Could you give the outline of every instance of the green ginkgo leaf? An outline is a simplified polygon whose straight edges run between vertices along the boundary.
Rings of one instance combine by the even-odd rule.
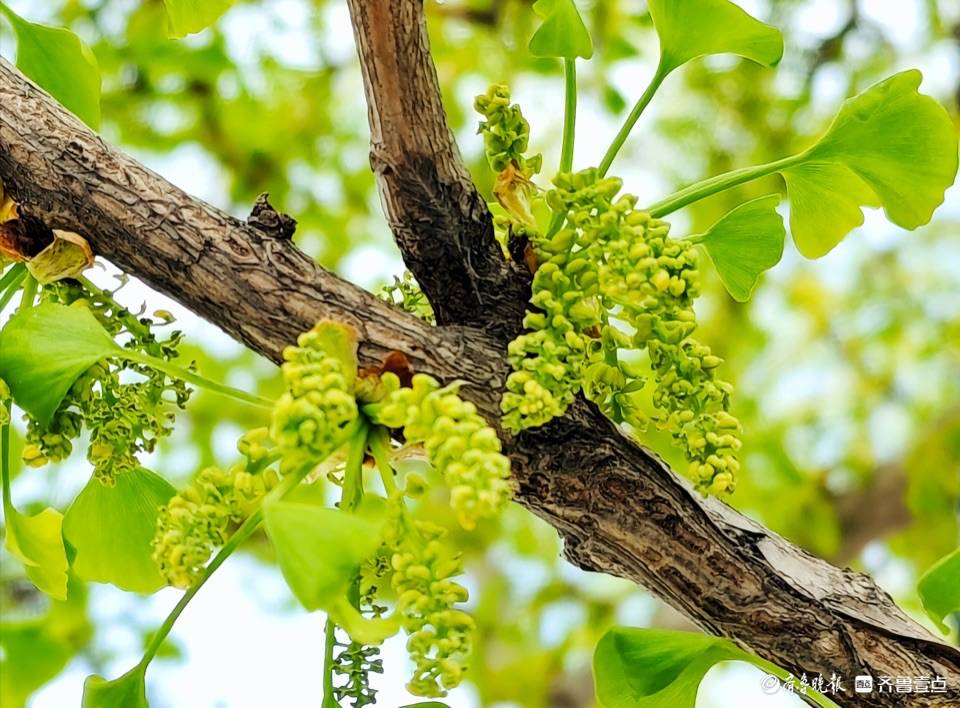
[[[774,671],[782,680],[788,676],[786,672],[741,649],[728,640],[699,633],[667,630],[614,627],[602,637],[594,653],[593,668],[598,704],[603,708],[694,708],[700,684],[708,671],[718,662],[735,660],[749,662],[767,671]],[[806,696],[820,706],[835,707],[834,703],[816,691],[806,687]]]
[[[66,512],[64,522],[64,536],[77,553],[72,564],[74,572],[85,580],[112,584],[127,591],[146,593],[154,592],[166,584],[153,558],[151,545],[156,529],[158,510],[177,492],[170,483],[152,472],[143,468],[117,474],[113,484],[106,485],[93,476]]]
[[[923,574],[918,583],[918,591],[925,610],[931,618],[944,633],[949,632],[949,628],[943,621],[946,616],[954,612],[960,612],[960,547],[937,562]]]
[[[929,222],[935,209],[943,202],[945,191],[954,181],[958,165],[957,135],[951,120],[943,107],[933,99],[917,92],[923,76],[918,70],[909,70],[891,76],[846,101],[825,135],[812,147],[797,157],[792,165],[782,169],[791,203],[791,230],[798,249],[809,258],[821,257],[837,245],[851,229],[863,223],[861,206],[882,206],[890,221],[910,231]]]
[[[786,234],[782,217],[775,210],[781,199],[778,195],[769,195],[745,203],[726,214],[703,234],[690,239],[701,244],[709,255],[726,289],[735,300],[746,303],[759,281],[761,273],[777,264],[782,256]]]
[[[343,366],[343,374],[347,381],[348,389],[352,389],[358,365],[357,353],[358,345],[356,331],[351,327],[335,321],[326,320],[320,322],[313,328],[308,336],[316,337],[315,346],[327,354],[338,359]]]
[[[701,681],[712,666],[721,661],[745,658],[747,654],[727,640],[697,633],[647,629],[637,629],[617,627],[607,632],[596,646],[593,662],[596,694],[599,704],[604,708],[638,708],[668,706],[675,708],[693,708]]]
[[[149,708],[145,690],[145,674],[146,666],[139,664],[117,679],[109,681],[98,675],[88,676],[84,683],[82,701],[82,708]]]
[[[784,177],[790,204],[790,227],[798,250],[807,258],[819,258],[834,248],[851,230],[863,223],[862,207],[882,207],[890,221],[910,231],[929,222],[956,177],[958,166],[958,135],[948,114],[935,100],[918,92],[923,75],[915,69],[893,75],[845,102],[825,135],[808,150],[767,164],[737,170],[690,185],[646,209],[653,216],[661,218],[689,204],[729,188],[778,172]]]
[[[164,0],[168,18],[169,35],[174,38],[181,38],[187,35],[201,31],[215,22],[234,4],[235,0]]]
[[[264,518],[266,531],[274,546],[282,573],[294,594],[307,610],[328,609],[346,594],[362,562],[373,554],[380,544],[380,524],[344,511],[295,502],[275,501],[264,506]]]
[[[88,46],[69,30],[30,22],[18,16],[0,1],[0,13],[7,18],[12,26],[17,39],[16,64],[21,71],[92,128],[98,129],[101,115],[100,106],[101,78],[96,58]]]
[[[31,622],[0,625],[0,677],[0,705],[21,708],[26,705],[31,694],[59,674],[75,653],[69,642],[46,631],[42,623]]]
[[[543,23],[532,36],[528,46],[531,53],[535,56],[574,59],[578,57],[589,59],[593,53],[593,47],[590,35],[573,0],[537,0],[533,7],[534,11],[544,19]]]
[[[26,705],[31,695],[61,672],[70,660],[74,658],[78,646],[85,645],[92,635],[93,628],[87,615],[87,597],[84,585],[72,579],[68,588],[68,601],[47,603],[46,611],[41,614],[7,612],[0,622],[0,707],[21,708]]]
[[[0,376],[9,386],[14,401],[24,410],[42,424],[48,423],[62,400],[79,376],[91,366],[104,358],[117,353],[120,349],[89,309],[81,305],[67,306],[51,303],[43,303],[35,307],[18,312],[0,332]]]
[[[6,535],[5,544],[8,551],[23,563],[27,575],[37,588],[54,599],[65,600],[67,596],[68,562],[62,535],[63,515],[58,511],[48,507],[35,516],[27,516],[17,511],[9,500],[5,499],[4,510],[6,521]]]
[[[275,501],[264,504],[264,519],[266,531],[274,546],[282,573],[292,591],[307,610],[322,610],[354,640],[362,644],[378,644],[399,630],[399,616],[371,618],[364,617],[349,601],[348,592],[356,577],[362,562],[372,556],[380,544],[383,516],[375,517],[375,507],[368,508],[363,515],[299,502]]]
[[[756,19],[728,0],[649,0],[649,10],[659,38],[661,55],[659,71],[663,76],[690,60],[705,55],[729,53],[741,56],[765,66],[771,66],[779,62],[783,53],[783,39],[779,30]]]

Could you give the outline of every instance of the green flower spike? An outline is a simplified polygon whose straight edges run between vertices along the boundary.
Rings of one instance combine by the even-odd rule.
[[[510,462],[501,452],[501,445],[495,431],[487,425],[472,403],[463,401],[457,394],[458,383],[443,388],[430,376],[418,374],[413,377],[412,388],[401,388],[397,375],[387,372],[382,378],[389,393],[381,403],[368,407],[374,422],[393,428],[402,428],[406,440],[411,443],[422,443],[431,462],[441,474],[450,490],[450,500],[459,522],[466,529],[473,529],[479,519],[497,515],[512,495],[509,483]]]
[[[282,370],[287,389],[275,405],[269,433],[282,454],[282,471],[297,470],[306,464],[316,464],[327,457],[344,443],[357,416],[354,388],[356,373],[356,342],[351,332],[338,324],[322,322],[308,332],[299,336],[297,347],[287,347],[283,354],[285,360]]]

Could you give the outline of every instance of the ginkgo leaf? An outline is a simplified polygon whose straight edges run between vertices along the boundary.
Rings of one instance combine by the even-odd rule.
[[[317,337],[314,346],[329,355],[338,359],[343,366],[343,374],[346,379],[348,390],[352,390],[358,365],[357,354],[358,345],[356,332],[352,327],[330,320],[325,320],[318,323],[311,331],[311,336]]]
[[[665,75],[690,60],[705,55],[729,53],[741,56],[765,66],[771,66],[779,62],[783,53],[783,39],[779,30],[756,19],[728,0],[649,0],[649,10],[660,41],[660,74]]]
[[[744,651],[726,639],[693,632],[615,627],[602,637],[594,653],[593,668],[598,703],[603,708],[694,708],[700,684],[708,671],[718,662],[734,660],[746,661],[766,670],[775,670],[774,666]],[[805,695],[821,706],[836,706],[828,698],[807,687]],[[787,671],[779,672],[781,678],[786,678]]]
[[[777,213],[776,208],[780,201],[779,195],[769,195],[745,203],[726,214],[703,234],[690,239],[701,244],[709,255],[726,289],[736,301],[745,302],[749,299],[758,282],[761,273],[777,264],[782,256],[785,238],[785,230],[782,217]]]
[[[720,661],[744,658],[745,653],[727,640],[696,633],[661,630],[624,628],[618,627],[607,632],[598,644],[594,655],[593,666],[597,699],[602,708],[642,708],[646,706],[671,706],[677,708],[693,708],[701,681],[712,666]]]
[[[63,515],[58,511],[48,507],[35,516],[27,516],[17,511],[8,500],[5,500],[4,509],[6,520],[6,536],[5,543],[7,550],[24,564],[25,572],[37,588],[54,599],[65,600],[67,595],[68,570],[69,566],[62,535]]]
[[[85,580],[112,584],[127,591],[149,593],[162,588],[166,583],[152,557],[151,543],[156,531],[158,510],[177,492],[171,484],[151,471],[140,468],[117,474],[113,484],[106,485],[93,476],[66,512],[64,522],[64,536],[77,553],[72,564],[74,572]]]
[[[68,588],[68,599],[64,602],[47,603],[46,611],[41,614],[29,613],[21,618],[8,613],[0,623],[0,707],[22,708],[34,692],[59,674],[75,655],[77,646],[86,643],[92,635],[93,628],[87,615],[87,595],[82,584],[72,579]]]
[[[21,71],[92,128],[98,128],[101,115],[100,106],[101,78],[96,58],[88,46],[81,41],[79,37],[69,30],[30,22],[17,15],[0,1],[0,13],[7,18],[12,26],[17,39],[16,64]]]
[[[814,258],[827,254],[852,228],[862,224],[861,206],[882,206],[890,221],[910,231],[928,222],[957,174],[958,156],[956,131],[945,109],[933,99],[917,92],[923,76],[918,70],[909,70],[891,76],[845,102],[825,135],[812,147],[797,157],[794,164],[782,170],[791,200],[791,230],[799,250],[807,257]]]
[[[829,252],[853,229],[863,224],[864,218],[861,206],[880,207],[876,194],[855,174],[843,164],[812,163],[799,165],[782,173],[790,199],[790,215],[791,231],[799,251],[808,258],[818,258]]]
[[[307,610],[322,610],[354,640],[362,644],[378,644],[399,630],[399,616],[366,618],[349,602],[348,593],[363,561],[370,557],[380,545],[383,516],[375,519],[373,507],[361,515],[301,502],[275,501],[264,505],[264,519],[266,531],[274,546],[282,573],[292,591]]]
[[[65,395],[80,375],[99,360],[117,353],[120,349],[89,309],[81,305],[69,306],[52,303],[43,303],[35,307],[18,312],[0,332],[0,375],[8,384],[14,400],[19,406],[42,424],[48,423]]]
[[[169,30],[169,35],[174,38],[181,38],[187,35],[201,31],[215,22],[234,4],[235,0],[164,0],[168,18]]]
[[[145,665],[139,664],[117,679],[109,681],[98,675],[89,675],[84,683],[82,701],[82,708],[149,708],[145,690]]]
[[[68,642],[45,631],[45,627],[39,623],[3,625],[0,634],[0,677],[0,706],[24,707],[32,693],[59,674],[75,652]]]
[[[890,221],[910,231],[929,222],[956,177],[958,166],[958,135],[946,110],[931,98],[918,92],[923,75],[915,69],[892,75],[845,102],[825,135],[808,150],[767,164],[736,170],[689,186],[646,208],[653,217],[661,218],[685,206],[729,188],[778,172],[784,177],[790,204],[790,227],[798,250],[807,258],[819,258],[834,248],[851,230],[863,223],[862,207],[882,207]]]
[[[346,594],[362,561],[371,556],[380,544],[380,524],[340,510],[296,502],[278,501],[264,505],[264,519],[266,531],[276,550],[279,566],[290,588],[304,607],[309,610],[325,609]]]
[[[75,278],[94,264],[94,255],[86,239],[75,233],[54,229],[53,234],[53,241],[25,263],[26,267],[31,275],[42,285],[48,284],[68,278]]]
[[[590,35],[573,0],[537,0],[532,8],[544,21],[531,38],[528,47],[533,56],[574,59],[578,57],[589,59],[593,53],[593,47]]]
[[[954,612],[960,612],[960,547],[937,562],[923,574],[918,583],[918,591],[925,610],[931,618],[944,633],[949,632],[949,628],[943,621],[946,616]]]

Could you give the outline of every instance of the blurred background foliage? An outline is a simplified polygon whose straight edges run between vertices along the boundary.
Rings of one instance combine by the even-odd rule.
[[[784,258],[747,305],[730,300],[705,262],[706,296],[698,304],[704,339],[726,359],[723,375],[737,385],[733,412],[744,422],[744,471],[732,504],[818,556],[871,573],[907,610],[924,622],[914,588],[918,574],[956,545],[960,461],[960,194],[955,186],[930,225],[908,235],[870,212],[866,225],[822,261],[805,261],[789,242]],[[214,28],[180,42],[167,39],[162,0],[24,0],[10,5],[30,19],[71,27],[93,47],[103,73],[103,136],[188,190],[242,217],[261,191],[298,220],[297,242],[324,265],[373,288],[403,270],[381,212],[367,157],[366,107],[345,4],[335,0],[241,0]],[[757,0],[741,5],[785,31],[787,54],[776,72],[726,57],[693,63],[668,82],[613,167],[643,204],[700,177],[781,157],[809,144],[823,129],[844,97],[897,70],[916,65],[925,72],[924,91],[939,98],[957,122],[960,97],[960,6],[950,0]],[[684,620],[630,583],[580,572],[563,562],[557,534],[524,510],[513,507],[500,523],[463,539],[479,634],[470,688],[457,692],[455,705],[592,706],[588,662],[596,640],[611,623],[684,627]],[[534,149],[545,152],[545,174],[553,173],[559,154],[562,89],[559,65],[530,57],[525,48],[535,20],[528,0],[428,0],[428,26],[450,120],[478,186],[489,196],[493,176],[483,162],[471,99],[492,81],[510,83],[532,126]],[[118,625],[142,638],[152,628],[135,609],[107,614],[78,589],[67,603],[48,603],[36,595],[13,559],[4,554],[0,579],[0,703],[15,707],[67,667],[67,675],[105,670],[129,652],[110,640]],[[594,0],[581,4],[598,48],[594,60],[581,68],[581,109],[576,166],[595,162],[654,67],[657,46],[643,2]],[[200,393],[149,466],[180,485],[205,464],[229,462],[236,434],[259,423],[251,412]],[[201,372],[270,394],[278,384],[273,366],[181,313]],[[14,488],[36,501],[64,506],[87,479],[82,453],[55,469],[21,472]],[[739,202],[783,188],[776,176],[699,202],[676,217],[675,233],[700,231]],[[643,440],[673,464],[681,461],[666,439],[649,432]],[[152,684],[154,705],[182,705],[160,680]],[[167,302],[132,285],[124,296],[158,308]],[[263,540],[249,547],[257,558],[270,561]],[[276,572],[258,561],[241,576]],[[262,652],[272,639],[260,635],[249,652]],[[59,705],[47,689],[33,705]],[[706,690],[703,705],[730,705]],[[10,36],[0,27],[0,45],[9,59]],[[170,665],[177,665],[178,645],[169,646]],[[308,695],[283,705],[313,705]],[[435,515],[444,518],[446,506],[436,499]],[[178,642],[191,643],[185,627]]]

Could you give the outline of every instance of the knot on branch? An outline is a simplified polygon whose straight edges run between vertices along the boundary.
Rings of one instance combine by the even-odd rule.
[[[268,201],[269,193],[264,192],[257,197],[250,215],[247,219],[246,223],[272,238],[283,240],[291,239],[296,229],[297,224],[296,220],[287,214],[277,211]]]

